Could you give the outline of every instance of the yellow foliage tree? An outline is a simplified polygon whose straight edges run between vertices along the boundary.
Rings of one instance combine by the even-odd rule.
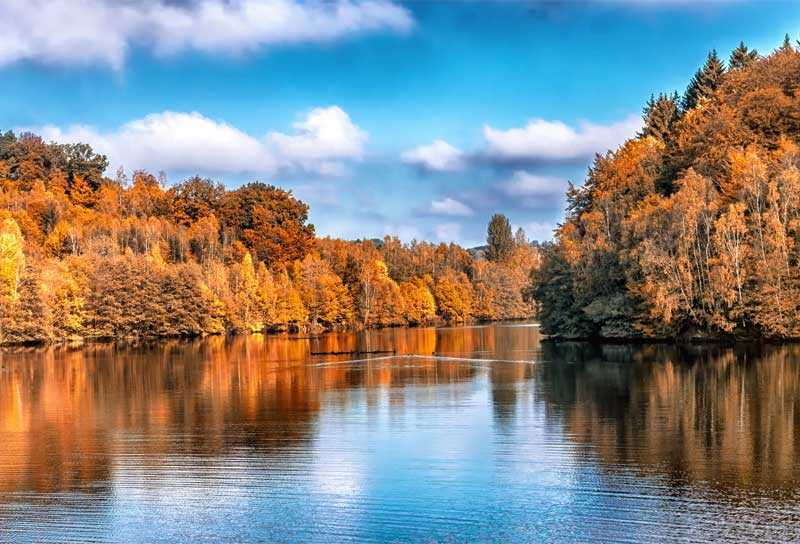
[[[0,297],[9,300],[16,300],[18,293],[18,287],[25,264],[25,258],[23,249],[24,241],[18,223],[7,213],[0,221]]]
[[[413,324],[424,324],[430,322],[436,315],[436,307],[434,298],[424,281],[420,278],[414,278],[414,279],[400,283],[399,286],[403,301],[404,315],[408,323]]]
[[[465,273],[448,271],[435,282],[433,292],[439,312],[443,319],[450,322],[465,322],[473,316],[473,305],[474,297],[472,287]]]

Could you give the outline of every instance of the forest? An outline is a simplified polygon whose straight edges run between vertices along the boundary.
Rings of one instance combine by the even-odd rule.
[[[520,229],[514,235],[507,217],[497,214],[490,223],[486,250],[471,253],[457,244],[402,243],[396,238],[350,241],[318,237],[308,219],[309,207],[282,188],[255,182],[230,190],[211,180],[195,176],[169,186],[163,175],[119,170],[113,179],[105,175],[110,161],[84,144],[47,143],[33,133],[0,133],[0,344],[127,338],[168,337],[257,332],[327,330],[523,318],[533,315],[528,286],[530,272],[539,264],[539,252]]]
[[[543,331],[559,337],[592,337],[632,339],[795,339],[800,337],[800,141],[800,54],[787,35],[781,47],[764,57],[741,43],[725,62],[712,50],[683,93],[653,95],[644,108],[644,124],[639,134],[613,151],[596,157],[582,186],[568,189],[566,217],[555,233],[555,241],[542,249],[542,265],[534,274],[531,290],[539,305]]]

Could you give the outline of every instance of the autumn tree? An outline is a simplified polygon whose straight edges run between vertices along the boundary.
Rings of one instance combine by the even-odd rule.
[[[258,304],[258,280],[254,263],[251,255],[248,251],[244,256],[241,261],[230,268],[229,274],[230,290],[232,294],[230,312],[234,328],[238,330],[244,330],[252,332],[258,332],[264,329],[265,325],[263,321],[264,315]]]
[[[227,194],[224,198],[221,211],[223,224],[231,233],[239,238],[258,259],[267,262],[270,266],[303,258],[314,244],[314,227],[308,223],[308,205],[294,198],[291,193],[273,186],[257,183],[251,183]]]
[[[297,329],[305,323],[308,315],[302,301],[301,295],[289,277],[288,272],[285,267],[281,266],[275,271],[276,307],[274,321],[271,327],[281,330]]]
[[[403,303],[399,288],[396,282],[389,277],[387,265],[380,259],[371,259],[362,263],[357,286],[357,301],[361,320],[366,325],[384,326],[398,323],[402,317],[403,309]]]
[[[0,223],[0,297],[5,300],[16,300],[18,293],[18,287],[25,262],[23,247],[24,242],[20,229],[16,222],[10,215],[6,215]]]
[[[440,318],[462,322],[475,316],[472,291],[491,286],[496,318],[530,315],[531,304],[519,305],[520,280],[534,266],[535,252],[521,230],[513,238],[507,227],[497,231],[497,261],[490,261],[491,272],[478,277],[475,258],[460,245],[419,241],[404,243],[394,237],[372,240],[315,239],[313,226],[308,223],[308,208],[288,191],[255,182],[231,191],[215,181],[194,176],[168,188],[166,177],[136,170],[129,179],[121,167],[113,177],[107,177],[108,160],[85,144],[47,143],[34,134],[0,133],[0,343],[82,339],[140,338],[266,331],[318,331],[352,326],[381,327],[406,324],[423,325]]]
[[[404,317],[409,324],[418,325],[427,323],[434,319],[436,315],[436,306],[435,301],[426,281],[422,278],[415,278],[412,280],[406,281],[399,284],[400,291],[403,302]]]
[[[32,267],[27,266],[19,281],[16,299],[9,304],[5,303],[0,320],[3,342],[16,344],[36,342],[49,338],[48,332],[45,327],[45,312],[41,297],[37,273]]]
[[[449,271],[435,282],[433,292],[438,310],[443,319],[450,322],[465,322],[473,316],[473,289],[467,277],[463,272],[459,273]]]
[[[219,214],[225,194],[225,189],[220,183],[216,183],[211,180],[194,176],[176,185],[169,190],[169,198],[172,214],[176,222],[183,225],[190,226],[207,217]]]
[[[741,44],[732,53],[727,73],[713,50],[690,84],[677,119],[671,122],[667,139],[655,128],[664,124],[649,120],[661,106],[652,98],[645,109],[645,129],[617,150],[595,160],[583,187],[570,187],[566,220],[556,231],[556,243],[543,247],[542,260],[526,293],[536,299],[544,332],[566,336],[727,337],[800,338],[800,274],[796,273],[800,252],[797,247],[800,203],[800,121],[795,96],[796,74],[800,72],[800,56],[787,38],[782,47],[763,58]]]
[[[329,264],[314,254],[308,254],[301,263],[300,290],[301,299],[308,313],[308,319],[311,324],[319,324],[326,328],[331,328],[347,324],[353,318],[353,303],[349,292],[340,279],[333,271]]]

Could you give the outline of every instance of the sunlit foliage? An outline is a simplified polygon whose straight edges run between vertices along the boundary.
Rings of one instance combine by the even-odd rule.
[[[797,83],[800,72],[800,54],[788,43],[764,58],[742,44],[733,51],[727,69],[713,50],[690,84],[679,107],[675,94],[651,98],[644,110],[644,130],[617,150],[596,158],[583,187],[569,189],[567,219],[557,232],[555,245],[543,250],[543,266],[536,272],[530,293],[539,301],[543,327],[549,332],[566,336],[643,337],[800,337],[800,149],[800,100]]]
[[[286,331],[318,331],[348,328],[430,324],[435,322],[531,317],[534,306],[521,298],[530,271],[538,265],[538,251],[520,232],[515,240],[504,229],[502,261],[491,263],[455,244],[403,243],[395,238],[350,241],[316,238],[314,228],[308,221],[309,207],[284,189],[255,182],[230,191],[213,181],[195,176],[169,187],[165,178],[140,170],[129,177],[121,169],[113,179],[104,175],[109,161],[85,145],[48,144],[33,134],[0,133],[0,343]],[[489,311],[476,311],[472,294],[477,288],[491,302]]]

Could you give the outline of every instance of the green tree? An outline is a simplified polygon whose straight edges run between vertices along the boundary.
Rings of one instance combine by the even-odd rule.
[[[695,74],[689,84],[684,94],[682,104],[684,111],[692,110],[702,99],[711,97],[720,84],[725,73],[725,67],[713,48],[709,53],[703,66]]]
[[[758,52],[755,50],[749,50],[743,41],[732,51],[728,64],[730,70],[742,69],[750,66],[758,57]]]
[[[571,337],[584,337],[594,334],[595,328],[583,312],[575,299],[573,285],[574,280],[572,268],[564,255],[563,248],[558,244],[549,244],[542,245],[542,263],[539,269],[532,272],[531,277],[532,283],[531,287],[526,293],[527,298],[536,300],[539,308],[538,315],[542,331],[547,334]]]
[[[789,35],[787,32],[784,37],[784,39],[780,49],[779,50],[783,52],[793,52],[794,50],[791,44],[791,40]]]
[[[509,259],[513,253],[514,245],[514,240],[509,220],[504,214],[495,214],[491,219],[487,231],[487,259],[497,262],[503,262]]]
[[[657,138],[666,143],[671,141],[674,130],[675,123],[680,119],[680,112],[679,101],[677,93],[670,95],[661,93],[656,97],[651,95],[643,110],[643,114],[644,126],[640,134],[643,136],[652,136]]]

